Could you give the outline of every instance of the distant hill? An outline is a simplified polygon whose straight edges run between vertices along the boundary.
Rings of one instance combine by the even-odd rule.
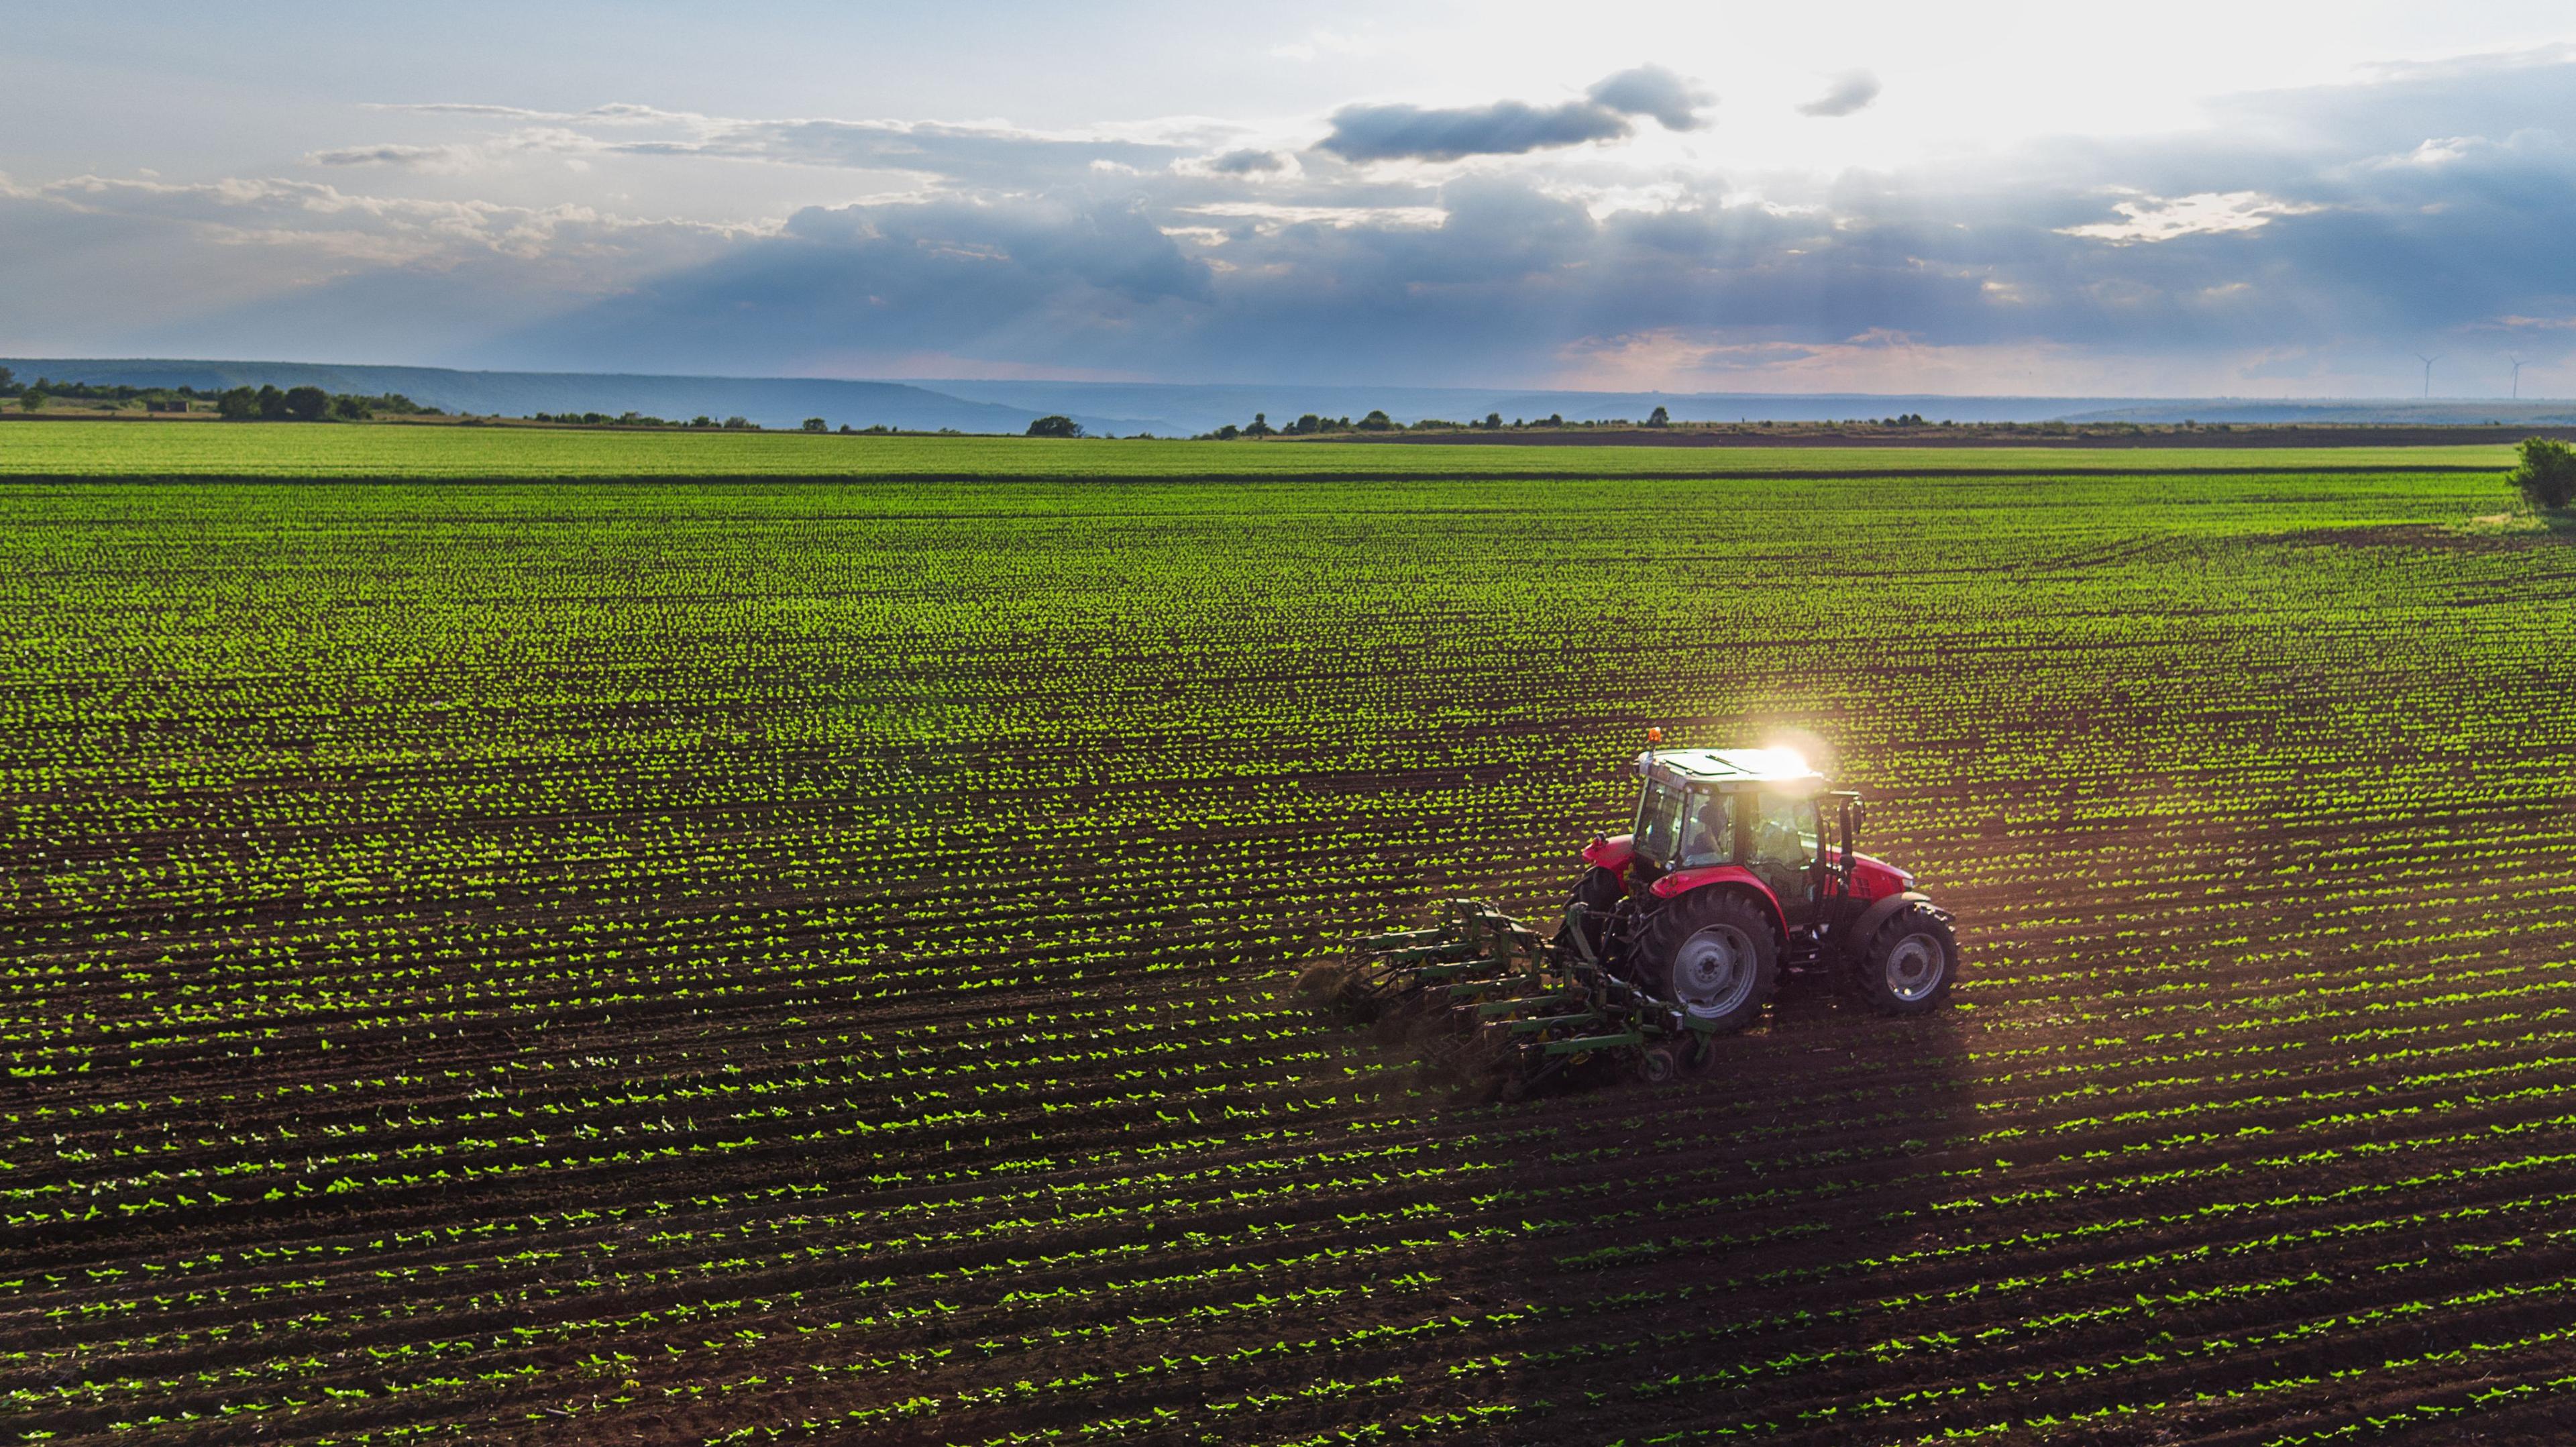
[[[2063,415],[2068,422],[2120,421],[2150,423],[2195,420],[2200,422],[2236,424],[2473,426],[2487,424],[2557,426],[2576,424],[2576,403],[2567,400],[2389,399],[2264,400],[2219,398],[2140,401]]]
[[[1094,413],[1144,419],[1160,433],[1199,433],[1264,412],[1274,426],[1306,412],[1355,418],[1380,408],[1401,424],[1433,416],[1466,423],[1497,412],[1507,421],[1560,415],[1569,421],[1643,420],[1660,404],[1673,420],[1809,422],[1877,419],[1908,414],[1963,423],[2073,421],[2282,423],[2453,426],[2495,423],[2563,424],[2576,421],[2576,402],[2458,399],[2345,399],[2282,401],[2241,398],[2151,398],[1838,393],[1800,394],[1631,392],[1276,384],[1220,385],[922,379],[916,384],[957,397],[1051,412]]]
[[[2457,425],[2565,425],[2576,423],[2576,403],[2560,400],[2129,398],[1836,393],[1806,394],[1624,392],[1323,384],[1198,384],[946,379],[883,381],[597,373],[467,371],[439,368],[248,361],[1,358],[19,377],[218,390],[239,385],[318,386],[332,392],[399,393],[444,410],[494,415],[633,411],[669,418],[743,416],[766,427],[790,427],[817,415],[831,425],[1016,434],[1042,414],[1069,414],[1094,434],[1187,436],[1266,414],[1275,426],[1308,412],[1357,418],[1376,408],[1402,424],[1435,417],[1466,423],[1497,412],[1507,421],[1559,415],[1569,421],[1643,420],[1660,404],[1675,421],[1836,421],[1913,414],[1963,423],[2048,421]]]
[[[468,371],[434,368],[254,361],[0,358],[23,382],[43,377],[101,384],[222,390],[241,385],[318,386],[327,391],[372,395],[391,391],[445,411],[508,416],[594,411],[612,415],[632,411],[668,418],[743,416],[763,426],[789,428],[818,415],[834,426],[885,425],[909,430],[1020,433],[1041,413],[1010,404],[969,400],[897,382],[569,373]],[[1132,433],[1145,425],[1116,417],[1085,416],[1078,419],[1090,430]]]
[[[1643,420],[1660,404],[1675,421],[1818,421],[1869,419],[1919,412],[1932,421],[1986,422],[2051,420],[2075,409],[2126,406],[2136,398],[1950,397],[1934,395],[1689,393],[1295,384],[1180,384],[922,379],[916,384],[958,397],[1053,412],[1093,412],[1145,419],[1159,433],[1194,434],[1248,421],[1259,411],[1275,426],[1305,413],[1358,418],[1377,408],[1402,424],[1433,416],[1466,423],[1497,412],[1506,422],[1559,415],[1569,421]]]

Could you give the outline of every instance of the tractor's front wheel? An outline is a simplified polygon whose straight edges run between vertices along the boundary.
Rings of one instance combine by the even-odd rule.
[[[1719,1033],[1739,1032],[1757,1019],[1776,986],[1779,942],[1771,918],[1751,897],[1730,890],[1708,890],[1676,902],[1657,915],[1652,964],[1655,991]]]
[[[1853,988],[1860,998],[1881,1013],[1908,1016],[1929,1013],[1944,1001],[1956,972],[1959,951],[1946,913],[1925,905],[1914,903],[1895,913],[1863,944],[1851,967]]]

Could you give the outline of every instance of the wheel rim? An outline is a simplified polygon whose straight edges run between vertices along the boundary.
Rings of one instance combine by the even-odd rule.
[[[1720,924],[1703,928],[1686,939],[1675,954],[1671,982],[1679,1004],[1694,1016],[1723,1017],[1741,1009],[1755,990],[1756,960],[1752,938],[1734,925]]]
[[[1939,987],[1945,974],[1946,953],[1933,935],[1917,933],[1902,939],[1889,954],[1885,967],[1886,984],[1891,994],[1903,1002],[1918,1002],[1928,997]]]

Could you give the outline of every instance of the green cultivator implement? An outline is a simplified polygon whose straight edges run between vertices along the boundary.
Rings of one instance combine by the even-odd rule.
[[[1572,904],[1554,940],[1481,900],[1444,901],[1438,924],[1355,940],[1331,1007],[1346,1020],[1432,1026],[1429,1052],[1435,1062],[1498,1083],[1506,1094],[1516,1094],[1573,1066],[1613,1059],[1631,1063],[1646,1079],[1660,1081],[1711,1058],[1715,1028],[1609,974],[1583,950],[1582,903]],[[1451,1038],[1452,1048],[1440,1049],[1443,1034]]]
[[[1913,889],[1913,876],[1853,850],[1862,812],[1857,794],[1826,789],[1824,779],[1788,750],[1650,750],[1637,760],[1643,787],[1632,833],[1595,839],[1581,852],[1586,867],[1552,937],[1480,900],[1447,900],[1433,925],[1355,940],[1342,967],[1311,977],[1309,987],[1341,1018],[1419,1037],[1432,1064],[1516,1094],[1565,1071],[1616,1062],[1657,1083],[1716,1061],[1719,1038],[1755,1024],[1784,973],[1826,974],[1860,1002],[1892,1015],[1926,1014],[1945,1000],[1959,958],[1949,916]]]

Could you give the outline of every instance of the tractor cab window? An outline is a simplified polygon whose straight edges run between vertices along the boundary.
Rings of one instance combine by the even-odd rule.
[[[1802,864],[1816,858],[1818,851],[1819,815],[1813,798],[1795,798],[1765,793],[1759,797],[1753,821],[1750,861],[1759,863]]]
[[[1724,791],[1695,795],[1680,864],[1685,868],[1733,862],[1736,856],[1736,794]]]
[[[1645,787],[1634,832],[1636,850],[1668,868],[1679,854],[1688,800],[1684,793],[1662,783],[1649,780]]]

